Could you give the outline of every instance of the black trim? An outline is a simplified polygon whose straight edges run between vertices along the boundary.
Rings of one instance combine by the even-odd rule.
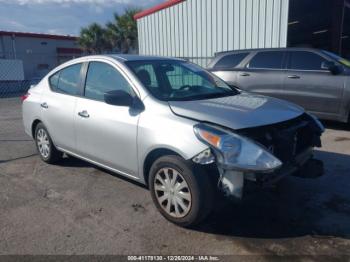
[[[84,97],[85,93],[85,86],[87,74],[88,70],[89,62],[84,62],[82,65],[82,67],[80,73],[80,82],[78,86],[78,94],[80,97]]]

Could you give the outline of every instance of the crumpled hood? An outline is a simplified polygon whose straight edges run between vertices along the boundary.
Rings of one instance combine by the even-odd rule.
[[[209,122],[236,130],[241,129],[268,125],[289,120],[297,117],[304,113],[304,110],[300,107],[291,103],[274,98],[259,95],[255,95],[248,93],[243,93],[233,96],[205,100],[187,101],[170,101],[169,105],[172,111],[177,115],[201,121]]]

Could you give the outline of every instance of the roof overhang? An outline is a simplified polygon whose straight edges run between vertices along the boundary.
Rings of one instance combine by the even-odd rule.
[[[48,34],[32,33],[9,31],[0,31],[0,36],[9,36],[22,37],[41,38],[45,39],[64,40],[72,40],[76,41],[78,38],[78,37],[66,35],[56,35]]]
[[[134,15],[134,19],[136,20],[146,16],[150,15],[159,11],[170,7],[178,4],[187,0],[169,0],[165,2],[150,8],[142,11]]]

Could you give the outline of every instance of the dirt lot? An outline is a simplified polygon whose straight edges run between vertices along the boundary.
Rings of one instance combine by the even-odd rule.
[[[288,177],[278,190],[260,191],[240,204],[233,204],[214,214],[201,226],[192,230],[180,228],[166,221],[156,210],[146,189],[119,176],[99,169],[86,163],[73,158],[66,158],[59,165],[51,166],[42,162],[37,155],[32,141],[24,134],[21,120],[20,103],[18,98],[0,100],[0,254],[197,254],[222,255],[226,254],[247,255],[308,255],[350,255],[350,133],[345,125],[328,123],[326,132],[323,137],[323,148],[315,153],[317,157],[325,162],[326,175],[317,179],[304,179]]]

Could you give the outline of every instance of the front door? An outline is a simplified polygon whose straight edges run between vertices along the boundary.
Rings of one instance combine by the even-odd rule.
[[[309,51],[289,51],[288,68],[284,79],[285,87],[285,99],[295,103],[320,116],[325,115],[338,114],[340,109],[344,86],[345,77],[341,75],[334,75],[328,70],[322,68],[322,63],[328,60],[317,53]]]
[[[113,90],[122,90],[128,92],[133,96],[135,95],[130,84],[121,73],[114,65],[103,62],[94,61],[89,63],[86,78],[84,96],[77,99],[77,104],[74,116],[75,118],[78,153],[87,158],[131,176],[136,177],[138,172],[137,149],[137,126],[139,115],[134,113],[129,107],[112,105],[104,103],[104,93]]]

